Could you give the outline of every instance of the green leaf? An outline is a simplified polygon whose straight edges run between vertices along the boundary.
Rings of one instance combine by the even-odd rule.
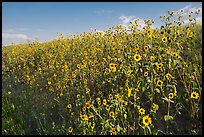
[[[139,88],[141,84],[141,81],[140,81],[137,86],[137,88]]]
[[[127,118],[127,114],[125,112],[124,117],[126,120]]]
[[[117,127],[117,131],[120,132],[121,128],[118,124]]]
[[[164,118],[165,122],[170,122],[174,119],[173,116],[167,115],[165,115]]]
[[[151,81],[149,77],[148,76],[147,82],[150,83],[151,83]]]
[[[160,93],[160,91],[157,87],[155,90],[159,93]]]
[[[196,82],[193,82],[193,87],[194,89],[198,87],[197,86]]]
[[[142,87],[142,92],[146,91],[145,90],[145,87]]]

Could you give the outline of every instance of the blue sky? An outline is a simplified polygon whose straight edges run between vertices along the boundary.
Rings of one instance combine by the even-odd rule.
[[[146,19],[154,19],[155,23],[154,27],[161,25],[161,22],[159,16],[167,14],[168,10],[173,11],[171,10],[177,11],[184,8],[186,13],[192,10],[202,9],[202,2],[2,2],[2,44],[4,45],[12,43],[26,43],[28,38],[30,41],[37,40],[41,42],[45,41],[49,41],[59,36],[58,32],[64,34],[66,37],[69,32],[72,34],[80,34],[83,32],[89,32],[91,28],[96,29],[99,31],[107,30],[110,27],[117,25],[128,25],[128,22],[138,17],[141,19],[141,24],[143,24],[142,21]],[[198,18],[200,22],[202,19],[201,15]]]

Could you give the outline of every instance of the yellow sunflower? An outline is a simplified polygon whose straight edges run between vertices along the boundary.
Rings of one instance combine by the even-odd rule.
[[[140,108],[139,111],[140,114],[143,115],[145,114],[145,109],[144,108]]]
[[[150,117],[147,115],[143,117],[143,124],[146,126],[150,125],[152,122],[151,117]]]
[[[156,111],[160,108],[159,107],[157,104],[153,103],[152,106],[153,110]]]
[[[107,103],[106,99],[103,99],[103,105],[106,105]]]
[[[135,54],[134,57],[135,61],[137,61],[137,62],[141,60],[141,56],[139,54]]]
[[[148,46],[144,46],[145,51],[148,51],[149,49],[149,47]]]
[[[167,37],[164,36],[162,39],[163,42],[167,42]]]
[[[70,133],[72,133],[73,129],[72,127],[69,127],[67,131]]]
[[[169,93],[168,96],[169,100],[170,99],[174,98],[174,93]]]
[[[155,57],[154,56],[150,56],[150,61],[152,61],[152,63],[155,59]]]
[[[116,114],[112,111],[108,114],[112,117],[116,116],[114,115]]]
[[[173,76],[171,74],[167,73],[166,76],[167,78],[171,78]]]
[[[144,75],[146,78],[148,76],[148,72],[145,72]]]
[[[108,105],[106,105],[106,110],[109,111],[110,111],[110,106]]]
[[[109,94],[109,99],[112,100],[113,96],[112,94]]]
[[[159,80],[157,82],[157,86],[162,87],[163,83],[163,81]]]
[[[188,18],[191,18],[192,16],[192,14],[188,14]]]
[[[124,101],[123,104],[125,106],[129,105],[128,104],[128,101]]]
[[[198,99],[199,98],[199,94],[196,92],[192,92],[191,94],[191,98],[194,99]]]
[[[161,63],[157,64],[157,66],[158,70],[160,67],[161,69],[163,65],[164,64]]]
[[[84,114],[84,115],[81,116],[81,119],[86,121],[90,119],[89,118],[88,116]]]
[[[128,89],[128,97],[132,96],[131,95],[132,90],[129,88]]]
[[[71,106],[73,105],[69,104],[68,103],[67,108],[71,109],[73,107]]]

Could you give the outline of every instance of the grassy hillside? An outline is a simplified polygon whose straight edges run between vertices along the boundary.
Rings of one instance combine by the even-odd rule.
[[[150,20],[145,21],[146,26],[142,30],[138,29],[138,18],[134,22],[130,22],[131,33],[127,33],[127,30],[120,26],[116,26],[109,29],[104,33],[94,31],[78,35],[74,35],[73,38],[66,38],[62,35],[57,39],[50,42],[43,43],[35,42],[27,44],[22,44],[5,47],[2,47],[2,134],[67,134],[92,134],[96,135],[119,134],[128,134],[143,135],[151,134],[155,135],[168,134],[201,134],[202,120],[202,73],[202,27],[192,20],[189,24],[183,26],[182,17],[182,13],[179,13],[177,20],[170,22],[173,14],[169,13],[168,17],[161,17],[165,25],[157,29],[150,29],[154,21]]]

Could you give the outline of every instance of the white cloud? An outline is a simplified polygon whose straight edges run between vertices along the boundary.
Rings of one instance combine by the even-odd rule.
[[[191,6],[192,5],[188,5],[183,8],[182,9],[187,10],[189,10]],[[181,9],[180,9],[180,10],[181,10]]]
[[[129,25],[130,21],[132,21],[132,19],[136,17],[133,16],[120,16],[119,19],[122,20],[122,24],[120,24],[126,27]]]
[[[24,34],[16,34],[6,33],[2,33],[2,38],[7,39],[25,39],[23,40],[28,39],[28,36]]]
[[[130,22],[133,22],[137,19],[133,16],[120,16],[119,19],[122,20],[122,24],[121,25],[127,28],[128,28],[128,26]],[[144,19],[139,19],[139,21],[137,21],[138,25],[139,25],[139,29],[142,30],[142,28],[146,25],[144,21]],[[150,27],[154,29],[158,27],[158,25],[154,24]]]
[[[202,26],[202,17],[197,17],[196,19],[199,25],[200,23]]]
[[[5,45],[9,45],[13,43],[18,44],[23,43],[27,43],[29,41],[33,41],[35,40],[29,37],[25,34],[19,33],[9,33],[3,32],[2,35],[2,45],[7,46]]]

